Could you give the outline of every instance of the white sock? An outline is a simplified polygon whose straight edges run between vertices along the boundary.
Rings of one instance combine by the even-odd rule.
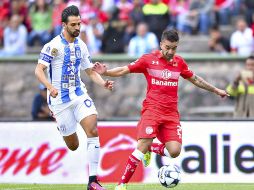
[[[164,151],[164,155],[170,158],[172,158],[169,153],[167,149],[166,148],[165,146]]]
[[[144,158],[144,154],[140,151],[137,149],[135,149],[132,154],[132,155],[138,159],[138,160],[142,160]]]
[[[93,137],[91,138],[87,138],[87,152],[88,156],[89,172],[89,176],[95,176],[97,175],[97,171],[99,162],[100,152],[100,146],[99,137]]]

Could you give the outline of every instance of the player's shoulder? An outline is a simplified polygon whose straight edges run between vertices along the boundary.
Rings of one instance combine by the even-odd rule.
[[[57,49],[61,46],[61,39],[59,35],[55,37],[50,41],[44,45],[43,49],[45,50],[49,49],[47,50],[52,49],[54,48]]]
[[[175,54],[174,57],[174,61],[179,63],[182,64],[180,63],[185,63],[185,59],[181,56],[177,54]]]

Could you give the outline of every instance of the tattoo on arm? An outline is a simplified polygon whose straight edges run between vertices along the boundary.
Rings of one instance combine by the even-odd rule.
[[[192,83],[200,88],[204,89],[208,91],[213,92],[215,91],[216,87],[215,87],[206,81],[202,78],[198,76],[195,75],[192,81]]]

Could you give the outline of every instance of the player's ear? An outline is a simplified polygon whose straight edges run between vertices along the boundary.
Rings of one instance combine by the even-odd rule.
[[[66,25],[65,21],[64,23],[63,21],[62,24],[63,29],[65,29]]]

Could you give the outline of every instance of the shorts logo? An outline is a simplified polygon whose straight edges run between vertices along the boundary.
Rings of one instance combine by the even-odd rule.
[[[92,103],[92,101],[88,99],[87,98],[84,102],[87,108],[88,106],[88,108],[91,107]]]
[[[167,69],[166,69],[162,71],[162,77],[164,80],[168,80],[172,75],[172,73]]]
[[[146,127],[146,134],[150,135],[151,134],[153,133],[153,128],[151,126],[147,126],[149,127]]]
[[[177,134],[180,140],[181,138],[182,140],[182,128],[179,124],[179,126],[177,126]]]
[[[66,130],[66,126],[63,124],[59,126],[59,130],[62,132],[65,132]]]

